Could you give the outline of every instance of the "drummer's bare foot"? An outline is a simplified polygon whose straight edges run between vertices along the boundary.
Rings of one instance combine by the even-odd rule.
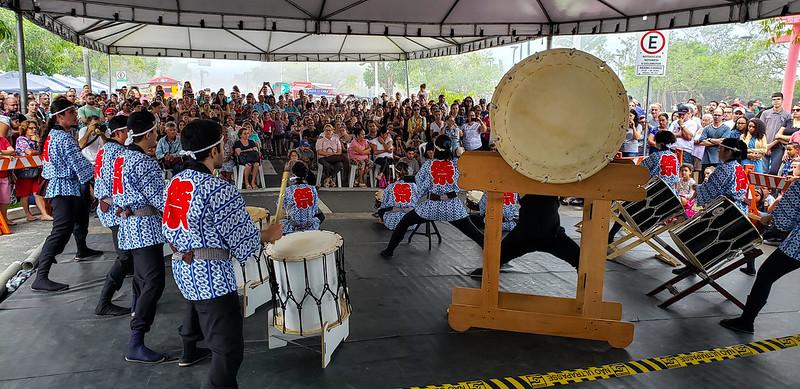
[[[387,259],[392,259],[393,257],[393,252],[392,252],[387,249],[384,250],[380,252],[380,254],[383,257]]]
[[[26,216],[26,220],[30,222],[35,221],[38,219],[32,215],[28,216]]]
[[[40,218],[40,220],[45,221],[53,221],[54,219],[49,215],[45,215]]]

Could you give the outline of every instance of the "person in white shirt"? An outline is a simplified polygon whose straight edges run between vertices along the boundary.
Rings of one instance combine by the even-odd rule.
[[[692,151],[694,147],[694,136],[699,128],[699,124],[693,117],[694,107],[689,107],[690,104],[679,104],[677,112],[678,120],[675,120],[670,126],[670,130],[675,135],[676,139],[675,148],[683,150],[683,158],[682,163],[692,163]]]
[[[101,128],[102,120],[99,116],[90,116],[88,119],[88,126],[80,128],[78,135],[79,143],[82,155],[93,164],[95,163],[96,157],[106,140],[105,130]]]
[[[381,172],[376,179],[379,183],[383,177],[390,177],[388,174],[389,167],[393,160],[393,149],[392,140],[388,133],[387,127],[383,127],[378,130],[376,138],[370,141],[372,150],[375,157],[375,163],[381,167]]]

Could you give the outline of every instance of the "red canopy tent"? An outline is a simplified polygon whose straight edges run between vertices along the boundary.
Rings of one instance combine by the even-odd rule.
[[[175,94],[177,94],[177,87],[179,89],[180,81],[168,77],[160,76],[162,77],[157,77],[145,83],[150,86],[152,94],[156,93],[155,92],[155,86],[161,85],[164,89],[165,97],[173,96],[173,87],[175,87]]]

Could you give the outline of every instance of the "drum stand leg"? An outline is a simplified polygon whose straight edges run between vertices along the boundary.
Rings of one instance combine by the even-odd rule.
[[[763,252],[758,249],[754,249],[744,254],[743,257],[718,270],[708,274],[703,270],[699,269],[693,264],[681,256],[676,255],[687,267],[687,271],[673,278],[647,293],[648,296],[652,296],[664,290],[669,290],[674,296],[658,305],[661,308],[665,308],[693,293],[706,285],[710,285],[727,299],[734,303],[738,308],[744,309],[744,304],[716,282],[716,280],[741,266],[750,260],[759,257]],[[696,275],[703,279],[682,291],[678,291],[674,285],[686,278]],[[675,251],[670,246],[671,251]],[[673,252],[674,255],[679,253]]]
[[[349,315],[346,315],[339,324],[337,321],[324,323],[320,338],[321,344],[322,368],[326,368],[331,361],[334,352],[340,343],[349,337]],[[273,317],[273,311],[269,310],[267,314],[268,320],[268,348],[272,349],[286,346],[288,343],[298,339],[310,337],[301,335],[285,333],[275,328],[271,320]]]
[[[664,225],[652,233],[644,235],[634,229],[624,220],[616,215],[612,215],[612,220],[622,225],[624,230],[628,231],[628,234],[608,245],[611,252],[607,255],[607,259],[613,259],[638,246],[644,243],[657,252],[656,258],[674,267],[680,265],[680,261],[665,251],[665,249],[659,246],[667,247],[668,245],[658,237],[658,235],[678,225],[678,221]],[[621,244],[633,238],[633,242],[621,247]],[[655,240],[659,245],[654,244],[651,240]]]

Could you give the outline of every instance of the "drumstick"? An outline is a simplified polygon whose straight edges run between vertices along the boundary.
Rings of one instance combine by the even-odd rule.
[[[272,222],[272,224],[278,223],[282,216],[283,207],[283,203],[285,195],[285,193],[289,178],[289,171],[285,170],[282,176],[277,209],[275,218]]]

